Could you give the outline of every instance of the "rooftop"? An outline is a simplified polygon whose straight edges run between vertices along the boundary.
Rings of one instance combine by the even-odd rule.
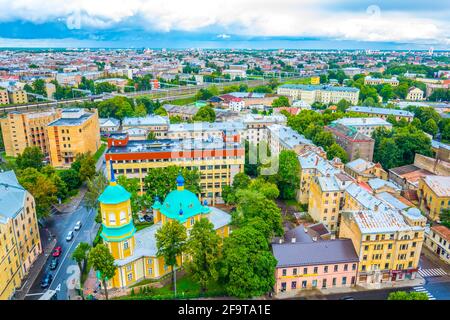
[[[164,125],[168,125],[169,123],[169,118],[167,117],[155,115],[149,115],[145,117],[132,117],[124,118],[122,122],[123,127],[124,126],[149,126]]]
[[[279,87],[279,88],[283,88],[294,89],[312,91],[318,90],[331,91],[338,91],[355,92],[359,92],[359,89],[352,87],[341,87],[322,85],[313,85],[293,84],[284,84],[280,86]]]
[[[362,172],[366,170],[375,166],[375,164],[374,163],[361,158],[359,158],[347,163],[345,166],[351,169],[356,172]]]
[[[48,124],[47,126],[79,126],[86,122],[86,121],[94,115],[94,113],[80,112],[79,113],[79,109],[64,109],[62,113],[62,117]]]
[[[394,109],[382,108],[372,107],[358,106],[354,106],[347,109],[347,112],[353,111],[354,112],[359,112],[373,114],[393,115],[394,116],[414,117],[414,114],[408,111]]]
[[[4,172],[0,172],[0,223],[5,223],[10,218],[14,218],[23,208],[26,195],[27,191],[20,185],[14,172],[15,171],[8,171]]]
[[[345,136],[345,137],[353,140],[366,141],[372,141],[373,139],[357,131],[356,128],[350,126],[346,126],[338,123],[331,123],[329,126],[325,127],[330,129],[336,134],[340,136]]]
[[[423,179],[426,184],[435,192],[438,197],[450,197],[450,176],[425,176]]]
[[[347,126],[383,126],[392,127],[392,124],[388,122],[383,119],[375,117],[368,117],[366,118],[342,118],[334,121],[331,123],[336,123],[341,124]]]
[[[278,138],[281,144],[285,145],[287,148],[292,149],[297,145],[304,144],[311,145],[315,145],[312,141],[306,138],[291,128],[283,125],[277,124],[272,124],[266,128],[271,132],[272,137]]]

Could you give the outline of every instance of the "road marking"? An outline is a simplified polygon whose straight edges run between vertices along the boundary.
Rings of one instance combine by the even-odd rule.
[[[61,283],[59,284],[58,285],[55,289],[55,291],[60,291],[61,289]]]
[[[447,275],[447,273],[441,268],[432,268],[428,269],[421,269],[417,272],[423,277],[439,277]]]
[[[430,300],[436,300],[436,299],[426,288],[422,287],[414,287],[413,289],[417,292],[421,293],[425,293],[427,296],[429,301]]]
[[[42,292],[40,293],[36,293],[28,294],[24,295],[27,297],[28,296],[33,296],[42,295],[46,292]]]

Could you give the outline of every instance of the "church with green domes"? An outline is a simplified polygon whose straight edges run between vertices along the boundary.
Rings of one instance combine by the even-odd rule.
[[[184,188],[184,178],[180,175],[176,178],[177,189],[170,192],[162,203],[156,198],[152,207],[154,220],[154,224],[137,232],[133,222],[131,207],[131,194],[116,182],[113,170],[111,170],[111,181],[99,198],[102,221],[102,229],[101,236],[115,259],[117,269],[115,277],[109,281],[109,286],[113,288],[123,288],[145,279],[157,279],[171,272],[169,267],[165,265],[164,258],[156,256],[157,251],[155,234],[162,225],[172,220],[177,220],[184,225],[189,233],[195,222],[203,218],[207,218],[212,222],[217,233],[222,237],[227,237],[230,231],[229,226],[232,217],[227,213],[217,208],[208,206],[206,200],[202,203],[198,196]]]

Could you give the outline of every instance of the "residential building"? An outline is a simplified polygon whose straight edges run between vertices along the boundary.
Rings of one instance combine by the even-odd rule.
[[[370,179],[379,178],[387,180],[388,174],[382,167],[380,163],[375,163],[359,158],[357,159],[352,161],[345,164],[344,171],[354,178],[358,181],[363,181],[368,182]]]
[[[328,126],[325,126],[324,129],[332,133],[337,143],[345,150],[348,155],[350,161],[360,158],[364,159],[368,161],[372,161],[373,157],[374,147],[375,140],[359,132],[353,127],[349,127],[336,123],[332,123]]]
[[[446,209],[450,209],[450,176],[425,176],[419,180],[418,194],[420,206],[420,209],[426,212],[433,221],[439,221],[442,210]]]
[[[341,87],[322,85],[305,85],[285,84],[278,87],[277,92],[278,95],[283,95],[291,97],[296,100],[302,100],[309,104],[313,104],[315,102],[326,103],[324,104],[333,103],[337,103],[343,99],[354,105],[358,103],[359,93],[359,89],[352,87]]]
[[[168,129],[169,125],[169,119],[167,116],[149,115],[145,116],[147,117],[127,117],[122,120],[122,132],[127,133],[129,136],[130,140],[145,140],[150,132],[153,132],[156,138],[156,139],[164,137],[165,133]]]
[[[256,114],[247,114],[242,120],[245,127],[245,131],[243,135],[246,140],[250,143],[256,145],[262,141],[266,141],[270,144],[269,142],[268,131],[269,126],[274,125],[286,125],[288,119],[283,115],[276,115],[264,116]]]
[[[173,271],[165,263],[164,258],[157,255],[156,236],[157,231],[166,223],[172,221],[177,221],[184,225],[189,232],[195,223],[202,218],[206,218],[212,223],[217,234],[223,238],[229,235],[229,225],[232,217],[227,213],[217,208],[208,206],[206,202],[201,202],[197,195],[188,190],[184,189],[184,179],[180,174],[176,179],[177,189],[170,192],[161,204],[157,197],[152,205],[153,210],[154,224],[141,230],[136,230],[133,222],[130,198],[131,194],[116,182],[112,165],[111,164],[110,183],[99,197],[100,208],[102,219],[102,230],[100,235],[114,257],[117,270],[114,277],[108,281],[108,287],[117,288],[125,288],[145,279],[159,279]],[[176,260],[180,267],[189,257],[180,255]]]
[[[398,86],[399,84],[399,82],[397,78],[395,77],[391,77],[390,79],[380,78],[374,78],[370,76],[366,76],[364,79],[364,84],[367,85],[377,85],[388,84],[392,86]]]
[[[443,225],[434,225],[426,231],[424,245],[438,256],[442,260],[446,263],[450,265],[450,229]]]
[[[99,122],[100,128],[101,133],[106,134],[104,133],[118,132],[118,131],[120,127],[120,122],[118,119],[112,118],[99,118]]]
[[[291,128],[284,125],[274,124],[267,127],[267,138],[261,140],[267,140],[271,153],[276,155],[285,150],[292,150],[299,154],[303,152],[306,147],[316,147],[311,140],[307,139],[302,135],[297,132]]]
[[[29,271],[36,259],[42,252],[36,213],[34,197],[20,185],[14,172],[9,170],[6,172],[0,172],[0,264],[0,300],[4,300],[11,299],[16,290],[22,286],[22,281]]]
[[[383,108],[370,107],[358,106],[354,106],[347,109],[347,112],[354,112],[358,114],[381,118],[386,120],[388,116],[392,115],[395,119],[395,120],[399,121],[400,119],[404,119],[410,122],[413,120],[414,116],[412,112],[402,110]]]
[[[413,88],[410,88],[406,97],[406,100],[415,101],[420,101],[424,99],[424,92],[420,89],[416,87],[411,87]]]
[[[418,265],[423,242],[426,219],[418,209],[412,208],[405,212],[380,207],[375,210],[368,210],[346,211],[342,213],[339,232],[339,238],[346,238],[351,239],[359,258],[358,283],[371,283],[376,284],[415,278],[418,270]]]
[[[8,104],[10,103],[9,98],[8,92],[9,91],[0,89],[0,105]]]
[[[6,117],[0,119],[0,122],[5,150],[7,156],[16,157],[23,152],[26,147],[31,147],[35,146],[40,148],[43,154],[47,155],[49,152],[49,142],[47,130],[47,125],[60,117],[60,111],[52,109],[47,111],[35,112],[20,112],[16,111],[8,113]]]
[[[55,167],[68,167],[74,162],[79,154],[89,153],[94,154],[99,149],[101,144],[100,139],[100,130],[97,109],[92,112],[88,112],[83,109],[62,109],[61,116],[58,120],[52,122],[47,125],[47,131],[49,143],[49,150],[51,165]]]
[[[235,80],[237,78],[245,78],[247,77],[246,70],[234,69],[224,69],[222,72],[223,75],[229,75],[231,80]]]
[[[16,89],[11,89],[13,90],[8,90],[9,102],[11,104],[24,104],[28,103],[28,99],[27,94],[24,90]]]
[[[225,135],[219,139],[202,140],[198,139],[172,139],[130,141],[127,134],[111,134],[108,140],[108,149],[105,155],[107,161],[111,160],[114,164],[114,170],[117,175],[124,175],[130,178],[139,178],[142,192],[145,188],[144,179],[151,168],[161,168],[176,165],[183,168],[199,170],[200,176],[201,198],[206,199],[211,203],[222,203],[222,188],[227,185],[231,185],[236,174],[244,171],[245,155],[245,148],[239,141],[239,137],[235,135]],[[106,166],[109,168],[109,161]]]
[[[192,120],[192,119],[198,111],[199,109],[198,107],[190,105],[188,106],[182,106],[166,104],[162,107],[166,110],[168,117],[173,117],[178,116],[184,121]]]
[[[370,117],[366,118],[342,118],[334,121],[331,123],[339,124],[352,127],[356,129],[360,133],[365,135],[371,137],[373,132],[378,128],[392,129],[392,124],[383,119],[374,117]]]

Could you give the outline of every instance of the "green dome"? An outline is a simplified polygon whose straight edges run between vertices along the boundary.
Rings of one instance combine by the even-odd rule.
[[[117,184],[115,185],[111,185],[107,186],[103,193],[102,193],[98,199],[100,203],[107,204],[118,204],[126,201],[130,199],[131,195],[126,189],[121,186]]]
[[[176,219],[180,221],[184,221],[189,218],[198,214],[207,213],[211,210],[206,206],[202,206],[199,200],[196,195],[192,192],[188,190],[173,190],[168,194],[160,208],[161,213],[167,217],[172,219]]]
[[[112,242],[116,242],[123,241],[130,238],[135,234],[136,230],[133,223],[131,222],[127,224],[119,227],[108,227],[104,225],[103,224],[102,230],[100,235],[105,241]]]

